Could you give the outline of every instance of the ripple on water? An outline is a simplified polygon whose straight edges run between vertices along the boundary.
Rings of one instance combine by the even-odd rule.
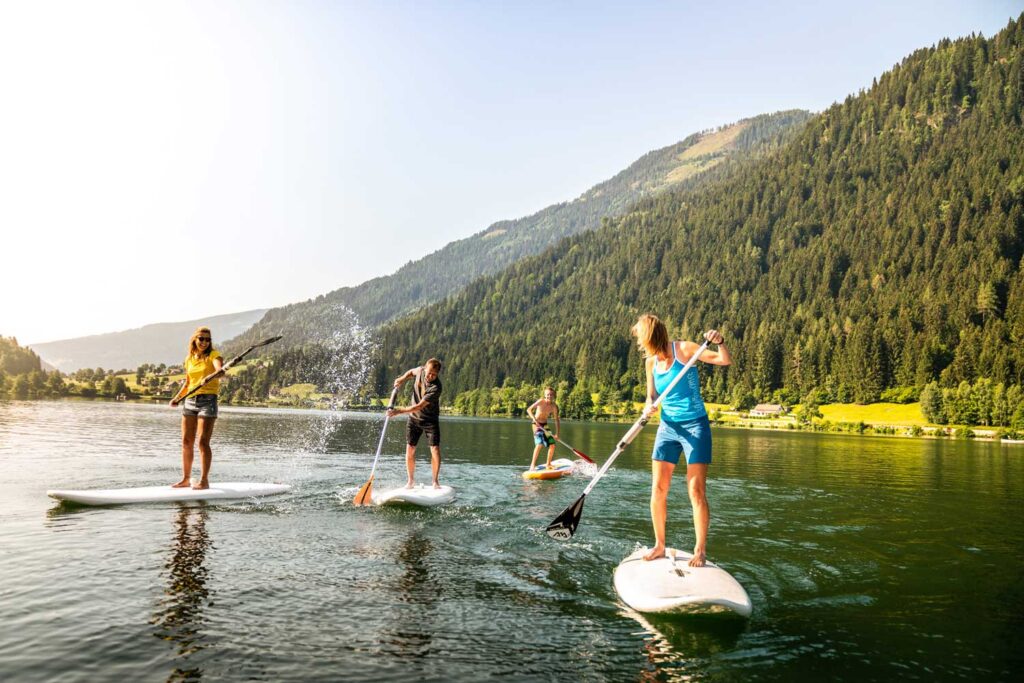
[[[885,678],[930,669],[939,675],[1004,677],[1020,659],[1011,649],[1017,616],[1008,612],[1020,583],[1013,569],[1024,535],[1021,521],[1005,514],[1024,488],[1022,463],[972,444],[919,444],[910,440],[836,442],[830,436],[715,432],[716,454],[708,489],[713,511],[709,556],[742,582],[755,604],[753,618],[728,625],[626,614],[611,585],[611,570],[639,544],[650,543],[648,433],[639,440],[587,499],[581,526],[572,542],[554,543],[543,529],[587,485],[585,475],[552,482],[524,482],[519,476],[533,448],[527,425],[500,421],[446,420],[443,480],[459,490],[456,504],[438,509],[355,508],[350,499],[368,476],[382,420],[378,415],[228,409],[216,432],[215,474],[235,480],[285,481],[294,488],[281,497],[200,505],[79,508],[56,505],[45,497],[46,488],[153,485],[177,474],[177,416],[161,406],[35,402],[0,404],[0,594],[4,609],[0,656],[11,680],[179,679],[468,680],[497,676],[549,680]],[[385,489],[405,481],[402,432],[389,428],[374,485]],[[673,546],[693,544],[693,528],[684,484],[677,476],[670,496],[669,539]],[[565,437],[593,453],[610,452],[623,428],[566,422]],[[985,570],[986,583],[958,579]],[[422,455],[417,478],[430,476]]]

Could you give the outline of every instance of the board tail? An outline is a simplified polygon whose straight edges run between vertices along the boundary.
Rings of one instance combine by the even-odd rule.
[[[583,506],[586,494],[583,494],[571,505],[564,510],[545,528],[548,535],[557,540],[568,540],[572,538],[579,524],[581,518]]]

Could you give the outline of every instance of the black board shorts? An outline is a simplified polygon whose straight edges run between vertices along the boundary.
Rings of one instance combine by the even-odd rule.
[[[440,446],[440,432],[439,421],[422,421],[412,418],[407,421],[406,433],[408,445],[416,446],[422,434],[426,434],[428,438],[428,445],[432,447]]]

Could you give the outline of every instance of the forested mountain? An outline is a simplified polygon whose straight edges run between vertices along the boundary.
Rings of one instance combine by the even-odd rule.
[[[245,330],[262,317],[266,309],[249,311],[181,322],[159,323],[129,330],[44,343],[31,344],[31,348],[47,362],[63,372],[71,372],[83,368],[103,367],[108,368],[134,368],[144,363],[158,363],[171,364],[180,363],[186,354],[187,343],[193,331],[200,325],[210,326],[217,344],[234,337]]]
[[[0,336],[0,372],[10,375],[19,375],[41,370],[40,358],[29,348],[20,346],[15,337],[7,338]]]
[[[525,256],[536,254],[568,236],[598,228],[605,217],[619,215],[640,198],[654,196],[673,187],[700,185],[727,161],[745,159],[769,153],[791,137],[811,114],[795,110],[755,117],[711,131],[698,132],[673,145],[646,154],[616,176],[593,187],[573,201],[553,205],[525,218],[497,222],[476,235],[454,242],[423,258],[409,263],[390,275],[373,279],[357,286],[340,289],[308,301],[273,309],[232,346],[240,348],[251,341],[276,334],[286,334],[278,349],[322,341],[325,332],[334,329],[330,321],[342,305],[355,312],[362,324],[371,328],[450,295],[482,275],[495,273]]]
[[[628,332],[638,313],[651,310],[669,321],[676,336],[697,339],[700,329],[722,329],[736,358],[733,367],[714,371],[704,381],[706,397],[726,401],[735,391],[752,390],[762,395],[784,387],[801,396],[868,402],[889,387],[921,387],[935,380],[945,387],[984,377],[1004,385],[1024,384],[1024,135],[1021,128],[1024,97],[1024,17],[1020,17],[991,39],[975,35],[916,51],[860,93],[814,117],[791,140],[759,162],[728,168],[714,184],[674,191],[641,201],[633,210],[596,231],[571,237],[540,255],[521,260],[502,273],[475,281],[460,293],[384,328],[376,380],[382,392],[388,377],[433,355],[444,359],[446,395],[505,383],[559,381],[629,396],[640,382],[642,363]]]

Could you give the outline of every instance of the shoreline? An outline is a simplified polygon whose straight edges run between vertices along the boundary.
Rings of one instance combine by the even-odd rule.
[[[997,442],[1007,445],[1024,445],[1024,439],[998,437],[1001,428],[988,426],[938,425],[873,424],[865,422],[835,422],[823,420],[810,426],[798,424],[793,418],[743,418],[736,415],[735,419],[710,419],[711,425],[720,428],[755,431],[789,432],[897,438],[902,439],[955,440]],[[337,412],[384,413],[384,406],[360,405],[338,406],[334,409],[320,406],[303,406],[283,403],[279,405],[263,402],[224,403],[223,407],[258,408],[273,410],[317,411],[327,414]],[[161,404],[169,400],[162,397],[136,397],[124,399],[101,397],[66,396],[50,398],[22,399],[7,398],[0,401],[22,402],[33,401],[81,401],[114,403]],[[442,407],[442,415],[448,417],[496,420],[525,421],[522,417],[499,415],[467,415]],[[566,420],[577,423],[610,424],[631,424],[634,419],[607,417],[582,420],[574,419]],[[708,410],[709,417],[714,413],[723,414],[719,409]],[[659,420],[654,417],[649,424],[658,424]]]

